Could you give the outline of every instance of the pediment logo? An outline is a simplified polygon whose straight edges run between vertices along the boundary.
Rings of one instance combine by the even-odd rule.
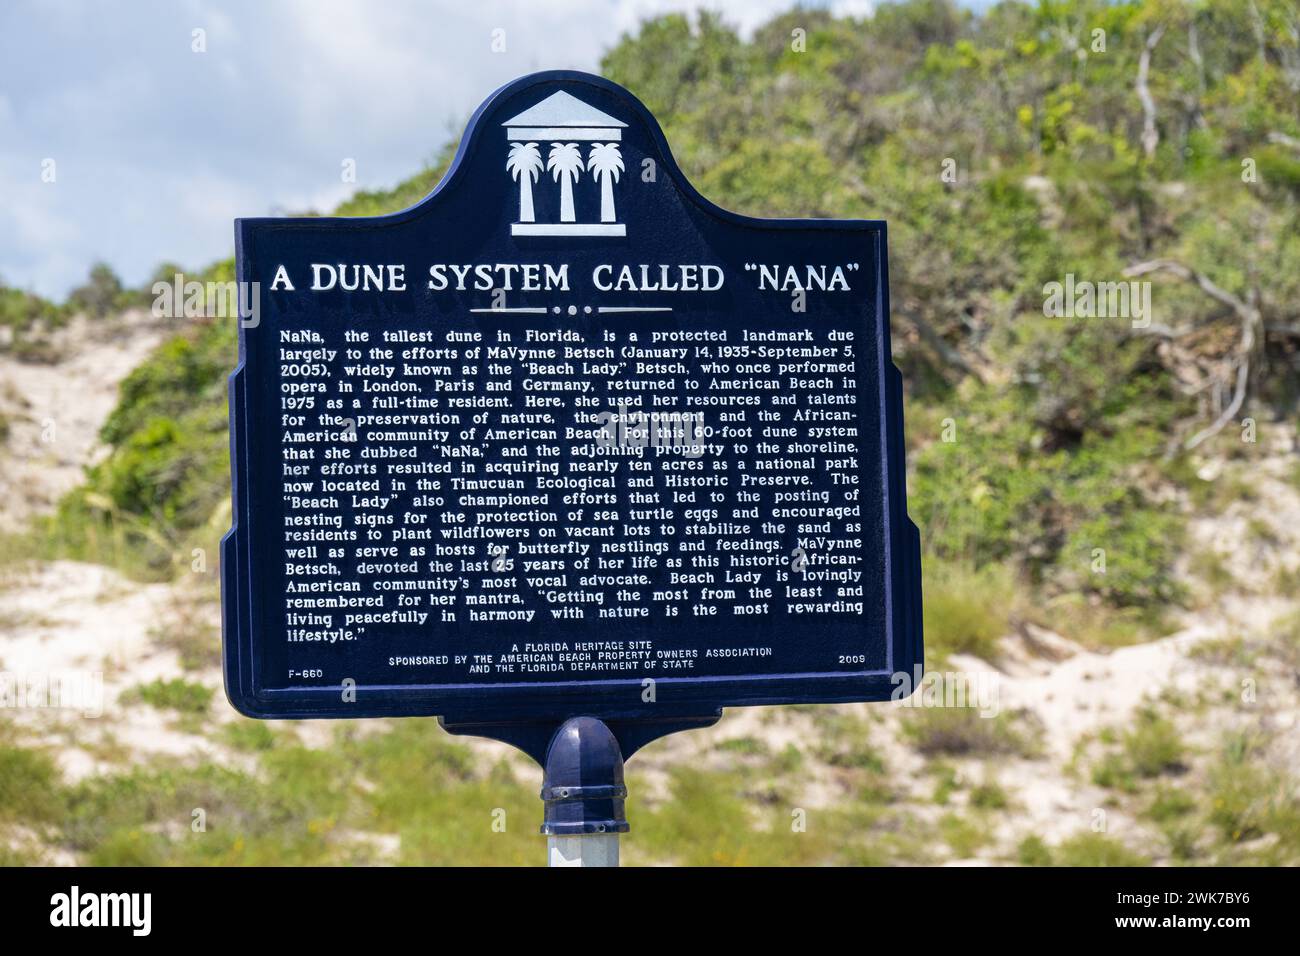
[[[519,186],[518,220],[510,226],[514,236],[626,236],[626,226],[618,221],[614,191],[625,169],[619,143],[627,124],[560,90],[503,123],[509,148],[506,170]],[[556,214],[539,223],[533,188],[553,189],[557,195],[543,205]],[[579,221],[579,209],[590,212],[583,218],[593,219],[598,207],[599,221]]]

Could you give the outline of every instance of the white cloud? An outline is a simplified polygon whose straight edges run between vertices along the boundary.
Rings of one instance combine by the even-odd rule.
[[[59,298],[84,277],[92,261],[105,258],[131,285],[141,283],[162,260],[197,268],[230,253],[234,217],[333,206],[352,189],[392,185],[431,158],[489,93],[515,76],[552,67],[596,70],[601,53],[647,16],[696,8],[700,0],[548,0],[547,4],[514,0],[434,5],[416,0],[281,0],[277,2],[196,0],[170,5],[65,0],[59,3],[0,3],[0,278]],[[704,0],[746,32],[793,4],[794,0]],[[47,156],[58,161],[57,183],[40,183],[40,161]],[[340,181],[340,163],[348,157],[357,161],[356,188]],[[205,30],[207,53],[191,52],[192,31]],[[492,53],[493,29],[505,30],[506,52]]]
[[[838,17],[859,18],[867,18],[873,14],[876,6],[875,0],[832,0],[829,6],[832,13]]]

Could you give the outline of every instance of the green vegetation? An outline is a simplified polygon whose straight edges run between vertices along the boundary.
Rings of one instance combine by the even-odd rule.
[[[807,9],[776,17],[747,41],[711,14],[654,18],[607,53],[601,70],[642,98],[661,120],[679,162],[704,194],[721,205],[757,215],[877,217],[890,221],[895,354],[908,382],[913,514],[923,530],[927,632],[933,652],[995,656],[995,643],[1016,617],[1040,617],[1053,600],[1084,601],[1089,612],[1061,616],[1087,643],[1122,644],[1158,630],[1161,609],[1185,597],[1171,575],[1183,539],[1183,512],[1164,503],[1170,488],[1210,485],[1191,474],[1179,442],[1207,423],[1180,384],[1186,371],[1153,336],[1124,320],[1045,317],[1045,284],[1074,274],[1080,281],[1120,281],[1134,264],[1162,258],[1180,261],[1240,298],[1254,282],[1275,325],[1294,324],[1300,298],[1297,162],[1278,136],[1300,137],[1300,118],[1270,48],[1286,44],[1284,4],[1261,1],[1262,40],[1228,0],[1188,7],[1157,2],[1114,4],[1086,0],[1068,5],[1005,3],[979,15],[942,0],[912,0],[855,20]],[[225,377],[234,362],[234,323],[195,321],[129,377],[103,436],[111,451],[43,533],[51,553],[110,561],[142,577],[166,577],[188,564],[194,546],[214,552],[228,506]],[[1215,348],[1235,335],[1233,317],[1192,282],[1161,271],[1149,275],[1158,315],[1201,331],[1182,351]],[[360,192],[334,211],[340,215],[379,215],[412,205],[431,190],[451,157],[449,145],[431,165],[392,189]],[[1251,376],[1252,400],[1286,402],[1298,359],[1287,335],[1259,335],[1259,375]],[[1157,23],[1167,31],[1150,64],[1159,140],[1147,150],[1134,86],[1139,53]],[[86,311],[125,293],[100,269],[75,298]],[[197,278],[229,279],[231,264],[224,261]],[[1255,158],[1259,176],[1243,182],[1242,156]],[[790,47],[794,27],[807,31],[806,53]],[[1183,52],[1192,30],[1199,39],[1198,59]]]
[[[933,759],[927,764],[926,772],[936,778],[932,799],[936,805],[945,806],[949,804],[954,794],[962,788],[962,780],[955,767],[941,759]]]
[[[943,815],[938,822],[940,834],[949,846],[955,858],[963,859],[973,857],[978,850],[991,842],[991,835],[978,822],[968,817],[961,817],[952,813]]]
[[[1031,835],[1026,837],[1019,843],[1016,854],[1017,862],[1026,866],[1050,866],[1052,862],[1052,853],[1050,848],[1039,836]]]
[[[454,155],[456,144],[452,143],[442,149],[437,159],[422,170],[390,190],[360,191],[345,201],[334,211],[334,215],[353,217],[377,216],[392,213],[415,205],[430,193],[440,180]]]
[[[180,664],[186,671],[196,671],[220,665],[220,636],[218,628],[211,623],[211,616],[205,617],[191,609],[178,614],[175,620],[151,629],[150,637],[156,645],[173,649],[177,652]]]
[[[1167,823],[1179,820],[1191,813],[1196,807],[1196,801],[1189,795],[1178,789],[1171,787],[1160,787],[1156,792],[1146,812],[1149,817],[1159,823]]]
[[[124,288],[120,280],[108,265],[102,262],[93,264],[86,282],[72,291],[69,296],[65,308],[72,313],[82,313],[93,319],[101,319],[135,305],[141,305],[150,300],[144,298],[144,292],[133,293]]]
[[[918,751],[929,756],[979,756],[1012,755],[1032,758],[1040,753],[1040,728],[1031,724],[1024,715],[1001,713],[985,717],[974,707],[935,707],[919,709],[910,715],[904,726],[904,733]]]
[[[765,741],[759,738],[748,736],[732,738],[720,742],[717,746],[718,751],[740,754],[750,756],[763,756],[769,754],[769,749]]]
[[[980,809],[998,810],[1005,809],[1009,806],[1010,800],[1005,790],[995,780],[988,780],[971,789],[970,796],[970,806]]]
[[[1180,480],[1179,437],[1187,437],[1196,417],[1152,335],[1136,334],[1127,321],[1044,318],[1044,284],[1067,276],[1118,281],[1137,262],[1164,257],[1183,261],[1243,295],[1248,261],[1264,256],[1271,308],[1293,316],[1300,272],[1293,158],[1266,142],[1270,130],[1297,135],[1296,102],[1234,4],[1001,4],[980,16],[937,0],[882,6],[870,20],[846,20],[806,9],[776,18],[746,43],[714,18],[662,17],[608,55],[604,72],[637,92],[662,120],[678,158],[704,194],[725,206],[760,215],[856,215],[890,220],[896,357],[912,391],[908,413],[915,468],[911,506],[930,554],[975,569],[1009,565],[1050,594],[1080,592],[1124,608],[1181,599],[1170,569],[1181,542],[1181,517],[1152,496],[1161,483]],[[1148,156],[1140,143],[1141,111],[1133,86],[1144,39],[1158,22],[1169,31],[1151,65],[1164,135]],[[1182,317],[1190,327],[1222,322],[1222,307],[1190,283],[1156,279],[1153,297],[1161,314]],[[938,612],[940,649],[977,639],[946,626],[954,610],[930,597],[949,583],[944,564],[926,563],[927,612]],[[1241,156],[1260,154],[1281,165],[1271,181],[1243,185]],[[1200,63],[1177,51],[1172,36],[1197,29]],[[1171,98],[1187,94],[1198,124],[1179,123]],[[1262,24],[1286,23],[1281,4],[1260,4]],[[1285,393],[1284,375],[1268,374],[1259,395]],[[807,30],[807,53],[790,49],[794,27]],[[1272,355],[1289,350],[1281,336],[1264,343]],[[1105,51],[1092,48],[1096,28],[1106,31]]]
[[[1179,772],[1186,768],[1184,762],[1185,747],[1172,723],[1147,708],[1138,712],[1135,718],[1136,726],[1124,735],[1124,748],[1127,759],[1134,772],[1143,777],[1155,777],[1163,774]]]
[[[775,18],[746,39],[712,15],[651,19],[608,52],[601,69],[653,109],[690,180],[718,205],[757,215],[881,218],[889,221],[893,351],[908,390],[909,504],[925,546],[925,622],[929,663],[960,653],[997,661],[1001,638],[1032,621],[1093,647],[1113,647],[1162,633],[1171,605],[1202,605],[1243,584],[1214,552],[1191,555],[1191,594],[1173,576],[1190,516],[1260,499],[1260,491],[1239,474],[1200,478],[1201,454],[1242,463],[1257,452],[1234,432],[1242,416],[1294,423],[1300,380],[1300,99],[1295,92],[1296,20],[1285,0],[1256,0],[1246,17],[1236,0],[1002,3],[975,14],[945,0],[909,0],[857,20],[803,8]],[[508,761],[487,765],[426,720],[337,725],[330,748],[309,747],[293,725],[234,720],[212,735],[240,756],[232,769],[165,760],[68,783],[49,754],[0,726],[0,828],[37,831],[48,846],[102,864],[538,863],[536,781]],[[1024,713],[983,717],[973,708],[922,708],[902,713],[905,742],[924,758],[925,804],[914,814],[869,720],[837,708],[789,710],[813,715],[817,736],[799,746],[740,736],[649,787],[632,763],[629,861],[723,865],[923,862],[990,854],[994,815],[1018,811],[989,764],[1042,756],[1041,729]],[[217,542],[230,522],[226,379],[237,358],[234,321],[191,319],[125,380],[101,436],[109,451],[36,533],[46,554],[110,563],[142,578],[164,579],[216,564]],[[1258,739],[1233,734],[1217,748],[1184,740],[1175,718],[1153,706],[1081,748],[1080,777],[1153,834],[1150,845],[1087,831],[1058,843],[1031,835],[993,852],[1026,865],[1127,865],[1163,861],[1300,862],[1300,804],[1291,778],[1265,764]],[[0,285],[0,348],[28,361],[49,357],[48,335],[78,313],[97,318],[149,300],[99,266],[63,306]],[[1066,318],[1044,315],[1045,286],[1072,276],[1080,282],[1150,281],[1154,316],[1146,329],[1125,318]],[[396,188],[356,193],[335,214],[372,217],[414,205],[434,187],[450,161],[452,147]],[[133,696],[192,727],[211,710],[212,690],[189,680],[144,683]],[[185,619],[158,626],[153,637],[193,671],[209,667],[216,635]],[[1251,668],[1266,651],[1252,635],[1203,645],[1198,654],[1225,667]],[[1249,360],[1248,393],[1222,432],[1186,447],[1229,402],[1241,361]],[[1300,617],[1275,625],[1266,656],[1300,667]],[[1144,135],[1137,61],[1159,27],[1149,69],[1157,136]],[[26,846],[0,840],[0,862],[36,860]],[[1276,547],[1274,526],[1254,520],[1251,545]],[[187,279],[230,281],[229,259]],[[1300,570],[1278,569],[1274,586],[1292,591]],[[120,747],[108,737],[84,748],[103,757]],[[794,28],[806,30],[806,51],[790,48]]]
[[[1138,789],[1138,779],[1179,773],[1186,769],[1186,748],[1172,722],[1148,707],[1140,710],[1134,715],[1134,725],[1121,736],[1119,749],[1108,752],[1093,770],[1093,782],[1100,786],[1134,792]]]
[[[228,319],[192,320],[186,330],[170,339],[121,383],[118,404],[101,430],[101,439],[113,449],[111,456],[89,470],[86,483],[68,495],[44,531],[48,550],[55,554],[115,564],[141,576],[169,577],[180,567],[190,567],[192,547],[202,547],[215,558],[218,538],[228,524],[229,490],[228,442],[225,380],[232,367],[236,340],[234,323]],[[210,269],[199,281],[224,281],[233,278],[233,261]],[[221,528],[208,526],[219,515]]]
[[[645,833],[648,845],[672,848],[681,854],[677,861],[687,865],[794,865],[825,860],[841,830],[828,834],[818,812],[812,814],[806,833],[792,830],[792,808],[781,806],[757,809],[745,798],[743,780],[684,768],[673,773],[670,799],[657,808],[641,808],[631,801],[628,812],[638,812],[639,829]]]
[[[139,686],[123,694],[157,709],[174,710],[181,714],[199,715],[207,713],[214,694],[213,690],[202,685],[179,678],[168,680],[157,680]]]
[[[307,746],[292,723],[235,719],[213,730],[212,738],[256,759],[250,766],[160,758],[68,783],[48,754],[0,723],[0,838],[20,827],[41,837],[8,850],[15,862],[37,862],[46,850],[72,853],[88,863],[105,865],[450,864],[470,859],[485,864],[538,865],[536,769],[519,770],[520,761],[487,762],[425,720],[333,724],[331,741]],[[1155,716],[1128,732],[1107,735],[1136,765],[1158,772],[1149,779],[1131,770],[1137,797],[1130,806],[1159,829],[1149,849],[1097,833],[1082,833],[1053,846],[1033,834],[1002,850],[994,845],[1000,816],[1016,809],[988,763],[983,770],[956,770],[956,762],[1008,754],[1007,729],[977,749],[963,743],[927,765],[944,812],[923,818],[895,789],[901,784],[879,758],[824,761],[836,781],[835,800],[804,803],[808,779],[800,761],[751,743],[716,750],[730,756],[719,767],[685,763],[670,772],[666,787],[650,781],[635,762],[629,767],[630,813],[637,831],[624,850],[629,864],[792,865],[922,863],[1000,854],[1025,865],[1145,865],[1163,837],[1169,858],[1181,861],[1293,863],[1300,859],[1300,805],[1293,780],[1260,760],[1260,737],[1229,735],[1195,784],[1170,775],[1171,747]],[[869,752],[863,740],[868,722],[832,707],[826,735],[829,753]],[[145,684],[141,697],[178,712],[206,706],[186,682]],[[93,750],[98,759],[114,759],[111,739]]]
[[[49,361],[58,357],[39,334],[62,326],[68,320],[68,311],[32,293],[8,287],[0,280],[0,355],[7,351],[20,359],[28,361]]]
[[[868,771],[874,774],[883,774],[885,770],[884,759],[872,744],[871,722],[838,709],[826,708],[828,713],[816,715],[817,733],[815,754],[820,761],[834,767]]]
[[[1114,790],[1116,807],[1124,807],[1156,826],[1171,861],[1228,865],[1293,865],[1300,860],[1300,791],[1285,768],[1271,766],[1265,749],[1268,737],[1262,730],[1228,733],[1214,750],[1198,762],[1169,721],[1148,710],[1138,713],[1134,727],[1124,732],[1103,734],[1101,742],[1111,748],[1093,768],[1093,782]],[[1088,865],[1085,860],[1094,855],[1103,861],[1097,865],[1117,865],[1106,844],[1080,836],[1071,846],[1072,854],[1054,853],[1054,861],[1068,865]]]
[[[104,263],[96,263],[91,269],[85,283],[71,291],[63,304],[56,304],[33,293],[7,286],[0,279],[0,354],[7,354],[26,362],[56,362],[60,354],[50,341],[49,334],[63,327],[76,315],[83,315],[92,320],[102,320],[129,308],[146,306],[151,300],[146,288],[139,290],[126,290],[112,269]]]
[[[92,865],[259,865],[364,864],[453,865],[469,860],[486,865],[539,865],[535,771],[518,775],[511,763],[484,764],[430,721],[393,721],[375,725],[339,724],[328,748],[306,748],[287,727],[238,720],[223,731],[227,740],[258,756],[256,772],[156,758],[148,764],[66,784],[41,751],[0,743],[0,823],[42,827],[48,845],[79,854]],[[777,760],[724,773],[684,767],[673,774],[667,799],[645,803],[649,786],[630,769],[637,837],[624,849],[631,862],[668,862],[702,865],[877,863],[914,859],[924,845],[925,832],[904,812],[888,810],[865,794],[830,807],[802,807],[786,796],[797,779],[797,770]],[[954,825],[953,839],[979,842],[979,838]]]
[[[58,807],[48,799],[57,788],[58,772],[52,759],[44,750],[24,745],[8,725],[0,722],[0,822],[15,820],[43,823],[55,819]]]
[[[446,865],[470,860],[501,864],[536,863],[536,794],[500,766],[476,772],[465,747],[451,743],[432,721],[404,721],[374,733],[358,734],[354,726],[340,725],[331,749],[310,749],[288,738],[268,745],[263,728],[251,732],[261,756],[256,774],[210,765],[191,766],[161,762],[56,788],[51,798],[62,805],[56,842],[98,865],[192,864],[203,865],[292,865],[390,862]]]
[[[978,570],[934,557],[926,566],[923,615],[927,656],[932,666],[940,666],[948,655],[954,653],[970,654],[990,661],[997,660],[997,641],[1010,631],[1012,610],[1017,604],[1017,589],[1013,574],[1006,564],[990,564]]]
[[[1052,855],[1054,865],[1069,867],[1127,867],[1148,865],[1150,861],[1144,855],[1132,851],[1121,842],[1101,834],[1089,832],[1072,837],[1062,843]]]
[[[1224,855],[1224,862],[1241,862],[1240,849],[1258,840],[1264,852],[1253,855],[1256,862],[1275,865],[1294,864],[1300,857],[1300,794],[1293,779],[1260,760],[1253,740],[1249,736],[1229,735],[1225,739],[1215,764],[1210,771],[1210,784],[1208,822],[1228,848]]]
[[[65,497],[56,516],[41,527],[37,536],[44,554],[111,564],[143,579],[165,579],[191,567],[194,549],[202,548],[215,566],[218,541],[229,525],[229,457],[227,379],[237,359],[237,328],[233,318],[188,319],[185,328],[167,341],[120,383],[118,404],[101,430],[101,438],[113,452],[88,472],[86,482]],[[448,152],[438,166],[427,169],[388,192],[360,192],[337,209],[339,215],[377,215],[407,207],[428,193],[451,157]],[[224,260],[197,274],[183,274],[183,281],[224,283],[234,280],[234,260]],[[178,268],[170,265],[158,269],[158,278],[171,282]]]
[[[907,814],[884,807],[874,792],[855,792],[832,807],[801,807],[791,793],[798,781],[789,768],[770,767],[765,771],[708,772],[683,766],[672,773],[670,797],[661,803],[641,804],[634,763],[630,771],[628,816],[635,815],[638,838],[628,844],[629,862],[669,862],[693,866],[873,864],[916,858],[922,847],[908,842],[925,838]]]
[[[225,742],[236,750],[246,752],[257,752],[269,750],[275,747],[279,739],[269,722],[254,720],[237,720],[225,725],[222,734]]]

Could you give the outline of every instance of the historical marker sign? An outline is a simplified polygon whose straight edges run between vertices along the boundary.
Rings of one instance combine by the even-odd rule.
[[[751,219],[716,208],[684,180],[652,115],[625,90],[594,75],[552,71],[503,87],[476,112],[449,173],[430,196],[410,210],[379,218],[242,219],[237,224],[237,278],[256,287],[257,318],[240,331],[240,363],[230,382],[235,520],[223,548],[226,683],[233,704],[257,717],[440,715],[457,723],[561,720],[578,713],[626,721],[672,714],[706,716],[727,705],[888,699],[921,665],[919,536],[906,514],[900,377],[890,361],[885,223]]]

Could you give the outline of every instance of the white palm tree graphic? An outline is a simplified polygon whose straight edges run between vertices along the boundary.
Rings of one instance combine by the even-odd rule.
[[[535,221],[532,188],[543,169],[541,155],[536,143],[512,143],[507,163],[507,169],[520,184],[520,222],[530,223]]]
[[[547,169],[552,171],[553,179],[561,184],[561,222],[571,223],[575,221],[575,217],[572,186],[579,176],[583,168],[583,163],[577,143],[563,143],[553,142],[548,156]]]
[[[597,143],[592,146],[589,155],[587,169],[595,173],[601,184],[601,222],[614,222],[616,219],[612,184],[617,181],[624,167],[618,146],[613,143]]]

